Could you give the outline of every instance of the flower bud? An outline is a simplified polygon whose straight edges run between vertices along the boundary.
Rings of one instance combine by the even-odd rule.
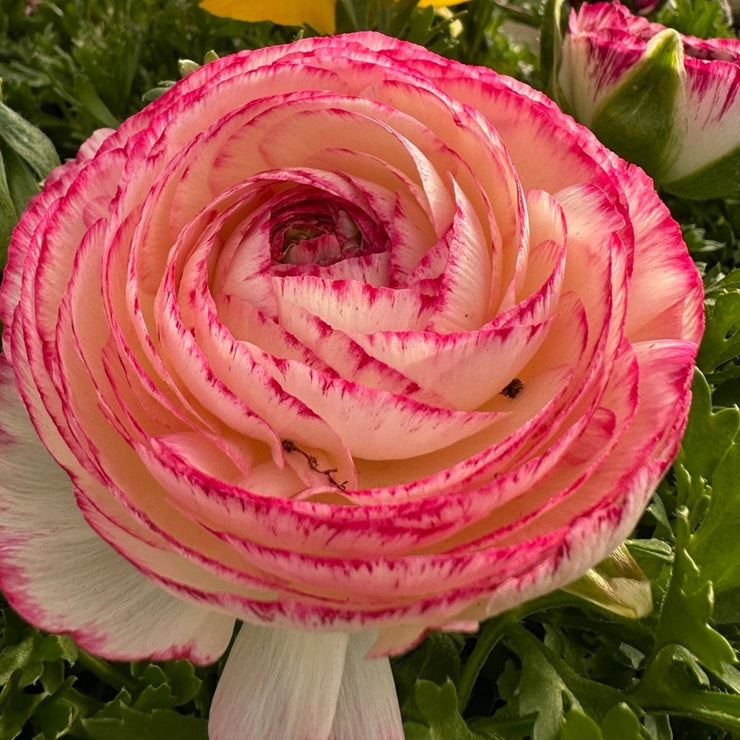
[[[590,127],[601,141],[625,158],[642,166],[664,190],[688,198],[702,199],[740,195],[740,41],[733,39],[704,40],[685,35],[633,15],[620,3],[597,3],[571,12],[560,58],[551,78],[552,93],[578,121]]]

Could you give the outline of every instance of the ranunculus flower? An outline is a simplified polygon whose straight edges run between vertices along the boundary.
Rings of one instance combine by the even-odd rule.
[[[595,133],[602,142],[630,161],[640,164],[666,191],[690,198],[740,196],[740,39],[702,39],[686,36],[641,17],[631,15],[625,6],[615,3],[583,4],[578,12],[571,11],[568,30],[563,45],[557,95],[568,111]]]
[[[701,283],[680,234],[644,172],[616,157],[542,95],[489,69],[468,67],[383,35],[361,33],[236,54],[201,67],[116,130],[96,133],[76,158],[53,171],[14,232],[0,298],[4,333],[0,474],[0,585],[17,611],[47,630],[71,633],[83,647],[109,658],[187,657],[199,663],[215,660],[227,647],[236,618],[243,621],[215,696],[209,728],[213,738],[401,738],[402,730],[387,656],[415,645],[429,629],[475,630],[480,620],[576,579],[627,536],[677,450],[689,406],[692,366],[703,322]]]
[[[323,33],[329,34],[335,32],[335,11],[338,0],[202,0],[200,7],[214,15],[246,21],[255,22],[268,20],[282,25],[308,25]],[[418,7],[446,7],[459,4],[465,0],[419,0]]]

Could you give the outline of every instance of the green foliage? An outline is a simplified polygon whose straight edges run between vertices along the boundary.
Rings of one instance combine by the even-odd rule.
[[[28,13],[26,0],[3,0],[3,12],[0,16],[0,76],[3,80],[6,103],[44,131],[52,140],[63,158],[73,156],[79,146],[97,127],[116,125],[141,107],[141,97],[161,80],[170,78],[176,73],[178,58],[201,59],[211,49],[224,53],[292,40],[296,31],[265,24],[248,24],[217,18],[199,9],[195,0],[42,0]]]
[[[21,737],[42,740],[69,737],[85,740],[159,740],[207,740],[206,715],[217,668],[197,669],[188,661],[178,660],[165,663],[112,663],[88,654],[78,648],[70,637],[45,634],[25,623],[4,603],[0,604],[0,740],[10,740]]]
[[[5,252],[13,229],[31,196],[37,192],[40,183],[53,168],[59,164],[59,158],[51,141],[39,130],[2,102],[0,94],[0,264],[5,265]]]
[[[538,45],[538,28],[541,21],[543,2],[496,3],[489,0],[472,0],[464,6],[463,29],[459,38],[460,48],[456,58],[466,63],[483,65],[526,82],[535,87],[539,87],[539,57],[536,52]]]
[[[702,38],[723,37],[733,37],[734,35],[729,23],[727,5],[719,0],[672,0],[672,2],[666,3],[658,13],[656,20],[663,25],[674,28],[684,34]]]

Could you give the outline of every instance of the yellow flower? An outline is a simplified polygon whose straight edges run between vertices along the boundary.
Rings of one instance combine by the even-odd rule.
[[[333,33],[335,29],[335,10],[336,0],[264,0],[203,0],[199,6],[206,11],[218,16],[253,22],[269,20],[282,25],[309,25],[321,33]],[[419,7],[431,6],[444,7],[459,4],[462,0],[420,0]]]

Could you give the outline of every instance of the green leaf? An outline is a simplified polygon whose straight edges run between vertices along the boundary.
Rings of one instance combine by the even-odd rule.
[[[734,35],[732,29],[728,23],[727,6],[717,0],[674,0],[669,3],[665,3],[658,15],[657,19],[659,23],[676,29],[683,34],[695,36],[702,38],[731,37]]]
[[[692,476],[699,476],[708,482],[718,465],[728,452],[740,428],[740,410],[736,408],[725,408],[714,412],[712,408],[712,400],[710,387],[702,373],[697,369],[692,387],[692,402],[686,430],[683,437],[677,460]],[[711,439],[711,444],[706,443]]]
[[[369,0],[338,0],[336,7],[336,22],[337,32],[349,32],[361,30],[366,30],[370,27],[369,14]]]
[[[660,623],[657,631],[654,652],[660,651],[663,647],[673,644],[683,646],[692,652],[701,664],[718,675],[725,673],[727,667],[735,661],[735,652],[727,640],[709,625],[713,609],[713,590],[711,581],[699,568],[689,554],[682,547],[677,550],[670,587],[663,604]],[[680,525],[688,529],[688,522]]]
[[[38,180],[43,180],[52,169],[60,164],[59,158],[53,145],[47,136],[4,103],[0,102],[0,140],[25,163],[32,169]]]
[[[644,736],[640,721],[628,705],[623,703],[615,706],[608,712],[600,726],[584,713],[576,708],[571,708],[566,715],[561,734],[561,740],[643,740]]]
[[[79,724],[86,733],[85,737],[89,740],[162,740],[208,740],[207,725],[206,720],[184,715],[169,709],[143,712],[128,706],[124,696],[108,705],[94,717],[82,719]]]
[[[403,708],[405,736],[407,740],[475,740],[476,736],[470,730],[458,711],[456,690],[452,681],[448,679],[441,687],[432,681],[424,680],[418,681]]]
[[[593,117],[590,128],[603,143],[629,161],[640,165],[659,182],[670,164],[669,157],[675,136],[674,128],[675,106],[683,72],[683,46],[679,34],[670,29],[665,29],[649,40],[644,56],[620,80],[618,85],[602,102]]]
[[[697,360],[698,367],[706,374],[713,372],[723,363],[740,356],[740,290],[735,290],[723,293],[717,296],[713,304],[707,306],[706,326]]]
[[[110,110],[100,96],[91,80],[84,74],[81,73],[75,76],[72,89],[72,94],[82,109],[100,126],[113,128],[117,128],[121,122]]]
[[[201,686],[201,681],[196,677],[193,665],[187,661],[177,660],[162,665],[150,664],[141,664],[141,671],[137,676],[140,692],[131,705],[134,709],[143,712],[159,709],[173,708],[185,704],[196,696]]]
[[[572,708],[567,713],[562,727],[560,736],[561,740],[604,740],[598,725],[590,718],[578,709]],[[627,737],[622,740],[632,740]]]
[[[736,442],[731,446],[717,466],[711,478],[711,496],[708,509],[700,526],[691,536],[687,546],[693,560],[700,565],[703,576],[712,582],[717,592],[740,588],[740,516],[740,445]]]
[[[643,736],[641,724],[633,711],[626,703],[622,703],[615,706],[607,713],[602,722],[601,729],[604,740],[640,740]]]
[[[35,710],[33,716],[33,725],[42,732],[45,740],[55,740],[66,735],[71,728],[77,713],[74,703],[69,701],[71,687],[75,680],[74,677],[70,677],[52,694],[46,697]]]
[[[393,659],[393,671],[400,702],[403,703],[408,695],[413,691],[417,680],[425,679],[441,685],[449,678],[456,682],[460,675],[460,654],[464,641],[460,636],[453,633],[437,632],[431,632],[417,648],[406,655]]]
[[[734,733],[740,732],[740,695],[708,690],[700,685],[687,669],[690,665],[691,656],[682,649],[674,645],[663,647],[651,660],[642,678],[640,686],[629,695],[648,712],[666,714],[698,720]]]
[[[45,697],[45,693],[30,693],[22,691],[18,683],[18,674],[14,674],[4,686],[0,694],[0,737],[4,740],[12,740],[20,735],[24,727]]]
[[[518,709],[521,716],[535,715],[533,740],[555,740],[559,736],[567,711],[574,707],[584,712],[597,721],[603,720],[611,709],[624,701],[623,693],[611,687],[585,678],[576,672],[551,650],[520,625],[513,625],[507,633],[506,642],[520,658],[522,667],[521,678],[517,693]]]

